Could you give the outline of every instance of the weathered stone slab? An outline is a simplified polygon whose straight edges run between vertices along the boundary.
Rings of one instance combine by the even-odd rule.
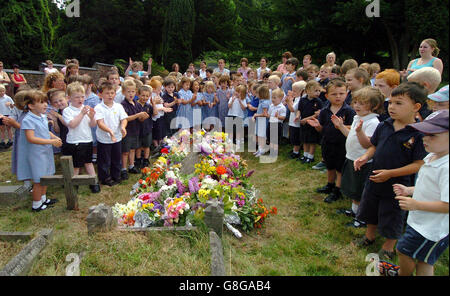
[[[24,249],[9,262],[6,265],[0,272],[0,276],[21,276],[26,275],[29,271],[32,265],[41,251],[46,247],[53,234],[53,229],[43,229],[35,239],[34,239],[25,246]]]
[[[0,231],[0,241],[17,241],[21,240],[22,241],[26,241],[30,240],[33,235],[33,233],[29,232],[4,232]]]
[[[86,219],[87,220],[88,234],[90,235],[96,232],[101,231],[107,231],[111,229],[115,226],[117,222],[113,215],[111,207],[107,206],[103,204],[98,204],[100,205],[90,207],[88,215]]]
[[[8,186],[0,186],[0,205],[7,206],[29,198],[30,195],[29,188],[19,185],[12,185]]]
[[[210,242],[211,264],[211,275],[214,276],[224,276],[226,275],[224,263],[222,243],[220,237],[214,231],[210,231],[209,235],[210,237]]]
[[[195,172],[195,164],[200,163],[201,159],[200,154],[198,153],[189,153],[185,159],[183,159],[182,163],[181,161],[180,174],[185,175],[189,175]]]
[[[190,231],[197,230],[197,226],[190,226],[170,227],[141,227],[143,228],[137,227],[125,227],[121,226],[116,228],[120,231],[139,232],[164,231]]]
[[[215,199],[214,200],[210,200],[206,202],[206,208],[204,212],[205,213],[204,220],[205,224],[207,225],[209,229],[215,231],[217,235],[221,238],[222,236],[223,230],[224,216],[223,203],[220,202]]]

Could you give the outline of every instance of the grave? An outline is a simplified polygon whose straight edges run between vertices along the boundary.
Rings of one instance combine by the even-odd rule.
[[[22,276],[27,274],[40,252],[45,248],[52,237],[53,233],[53,229],[42,229],[39,233],[37,237],[32,240],[11,260],[6,264],[0,272],[0,276]],[[10,234],[7,236],[11,236]],[[17,236],[20,237],[20,235]]]
[[[0,206],[8,206],[16,203],[20,201],[25,200],[30,198],[30,195],[29,188],[21,185],[11,185],[9,186],[0,186]]]
[[[72,156],[63,156],[59,159],[61,164],[63,173],[62,175],[47,176],[41,177],[41,184],[45,186],[52,185],[64,185],[64,189],[67,205],[67,210],[78,210],[78,205],[77,186],[82,185],[94,185],[98,183],[97,176],[85,175],[80,175],[74,176],[74,169],[72,160]]]

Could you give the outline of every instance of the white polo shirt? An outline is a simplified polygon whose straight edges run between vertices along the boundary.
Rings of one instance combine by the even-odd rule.
[[[415,200],[422,201],[440,201],[448,203],[449,201],[449,155],[444,156],[431,162],[430,159],[433,155],[433,153],[429,153],[424,159],[425,163],[419,170],[414,192],[413,197]],[[407,222],[411,227],[427,239],[436,242],[448,235],[449,231],[449,213],[438,213],[415,210],[417,211],[409,211]]]
[[[246,100],[239,100],[237,97],[233,103],[231,107],[228,111],[228,116],[234,116],[238,117],[243,118],[245,117],[244,112],[245,111],[241,108],[241,104],[245,106],[247,106]],[[231,97],[228,102],[229,105],[232,102],[233,98],[234,97]],[[241,103],[238,102],[240,101]]]
[[[90,125],[90,118],[85,114],[83,118],[80,122],[77,127],[73,128],[68,128],[68,132],[66,140],[67,143],[72,144],[85,143],[89,143],[93,141],[92,132]],[[63,110],[63,118],[65,122],[69,124],[75,117],[79,115],[84,106],[83,104],[79,109],[71,105]]]
[[[122,87],[119,87],[116,91],[116,96],[115,94],[114,100],[115,102],[120,104],[125,98],[124,94],[122,92]]]
[[[108,107],[103,101],[95,107],[95,120],[97,121],[103,119],[105,124],[113,131],[114,135],[118,142],[122,140],[122,136],[120,127],[121,121],[127,118],[128,116],[124,109],[122,105],[114,102],[112,107]],[[104,131],[100,128],[97,128],[96,135],[98,142],[105,144],[113,144],[110,134]]]
[[[277,105],[271,104],[268,111],[269,117],[270,115],[269,122],[274,123],[282,123],[283,121],[274,116],[278,111],[278,116],[286,116],[286,107],[281,103]]]
[[[379,114],[371,113],[363,117],[356,115],[354,117],[352,125],[346,140],[346,158],[354,161],[363,155],[368,149],[363,148],[360,143],[357,136],[356,130],[355,130],[361,120],[363,120],[362,130],[366,136],[371,137],[379,124],[378,115]],[[372,160],[368,161],[371,162]]]
[[[289,121],[289,126],[296,127],[300,128],[300,121],[295,122],[294,120],[296,116],[296,112],[298,111],[298,106],[300,99],[300,97],[296,97],[293,102],[293,106],[294,112],[290,112]]]
[[[3,97],[0,97],[0,114],[3,115],[11,115],[12,108],[6,106],[7,101],[8,102],[12,104],[13,106],[14,102],[11,97],[10,97],[5,94]]]

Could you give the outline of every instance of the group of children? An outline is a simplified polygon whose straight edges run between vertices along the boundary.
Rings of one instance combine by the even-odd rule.
[[[224,74],[207,69],[203,77],[187,74],[171,73],[166,77],[140,77],[131,71],[122,82],[118,72],[113,69],[97,86],[89,76],[70,75],[66,90],[50,89],[46,94],[37,90],[19,90],[13,100],[6,98],[0,84],[0,109],[2,113],[2,138],[6,125],[16,128],[13,153],[13,170],[19,180],[33,180],[33,211],[42,211],[56,201],[46,197],[46,187],[39,184],[40,176],[55,174],[52,146],[61,148],[62,155],[72,155],[76,175],[83,166],[88,174],[95,175],[93,163],[97,163],[98,178],[101,184],[113,186],[148,165],[151,147],[156,150],[164,137],[173,135],[179,129],[203,128],[207,130],[224,128],[229,117],[234,124],[243,125],[236,129],[235,143],[239,148],[244,142],[244,135],[239,132],[254,122],[254,134],[248,134],[257,144],[256,158],[272,149],[277,153],[283,137],[288,137],[292,148],[288,156],[305,164],[315,163],[316,147],[321,145],[322,162],[327,172],[327,184],[316,191],[327,195],[323,200],[329,204],[345,196],[353,200],[350,208],[337,211],[352,218],[351,227],[367,227],[364,237],[353,242],[359,246],[368,246],[374,243],[377,230],[385,240],[379,253],[384,258],[394,258],[396,241],[401,238],[397,248],[402,266],[400,274],[411,274],[411,257],[425,264],[427,273],[448,244],[448,85],[436,92],[441,80],[440,73],[431,67],[416,70],[401,84],[400,73],[393,69],[380,70],[378,64],[358,64],[353,60],[346,60],[341,66],[324,64],[320,68],[313,64],[298,69],[299,61],[293,57],[286,60],[284,71],[268,73],[262,70],[260,79],[253,79],[250,68],[245,79],[241,72],[231,71]],[[425,250],[424,243],[413,254],[407,244],[418,241],[418,234],[426,239],[429,248]],[[398,268],[383,260],[380,269],[390,274],[398,272]],[[408,227],[404,235],[405,210],[419,210],[408,216]],[[433,196],[425,194],[423,186],[435,190]],[[92,193],[100,192],[100,185],[91,185]],[[270,133],[277,130],[278,137],[272,139]],[[414,191],[415,176],[418,172],[417,187]]]

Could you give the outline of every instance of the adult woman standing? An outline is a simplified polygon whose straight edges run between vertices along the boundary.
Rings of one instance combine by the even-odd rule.
[[[420,45],[419,50],[420,58],[415,59],[410,61],[408,65],[407,69],[400,72],[402,77],[406,77],[410,74],[416,70],[426,67],[432,67],[437,69],[442,75],[443,69],[443,63],[441,59],[437,58],[440,50],[437,45],[436,40],[430,38],[422,41]]]
[[[7,92],[8,94],[8,87],[11,81],[7,73],[3,70],[4,66],[2,61],[0,61],[0,84],[4,85]]]
[[[13,68],[13,73],[11,76],[11,80],[14,84],[14,90],[13,94],[15,95],[17,91],[18,88],[22,85],[27,84],[27,80],[25,79],[24,75],[19,73],[20,69],[18,65],[14,63]]]
[[[248,67],[248,59],[244,57],[245,58],[241,58],[240,62],[241,66],[237,71],[241,73],[244,79],[245,78],[247,81],[248,77],[248,72],[250,69],[250,67]]]
[[[179,73],[180,67],[178,63],[174,63],[172,66],[172,72],[176,73],[177,81],[178,83],[181,79],[183,75],[180,71]]]
[[[286,66],[286,62],[288,59],[293,57],[292,53],[288,51],[287,51],[282,54],[282,63],[278,66],[276,71],[280,72],[284,74],[287,73]]]
[[[336,54],[333,52],[331,52],[326,55],[326,64],[330,67],[331,67],[335,66],[336,58]]]
[[[58,89],[65,91],[66,89],[66,85],[64,81],[64,76],[62,73],[58,72],[54,72],[49,74],[45,77],[43,86],[42,87],[42,92],[47,93],[49,89],[55,88]]]

